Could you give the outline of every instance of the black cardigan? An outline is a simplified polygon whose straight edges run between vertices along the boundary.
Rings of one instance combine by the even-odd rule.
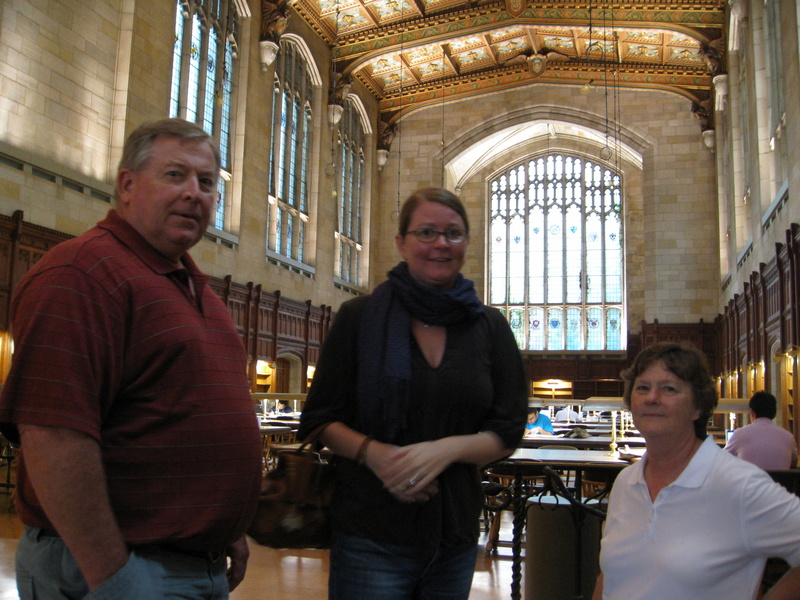
[[[508,448],[515,448],[521,440],[527,416],[527,385],[520,353],[507,321],[498,310],[487,306],[478,320],[447,326],[447,346],[441,364],[437,369],[431,368],[413,341],[410,412],[407,427],[395,440],[379,440],[400,445],[486,431],[495,432]],[[355,461],[340,458],[337,462],[337,484],[332,507],[333,527],[345,533],[390,543],[415,546],[454,545],[477,540],[479,518],[483,500],[478,466],[462,463],[452,465],[439,476],[439,493],[426,503],[405,504],[396,500],[368,468],[357,465]],[[369,296],[349,300],[341,306],[325,341],[301,418],[300,437],[304,437],[320,425],[338,420],[354,428],[357,407],[356,380],[359,323]]]

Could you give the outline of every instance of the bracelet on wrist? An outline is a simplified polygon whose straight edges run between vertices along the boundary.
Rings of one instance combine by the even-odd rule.
[[[370,443],[374,439],[370,436],[366,436],[362,442],[360,446],[356,456],[356,460],[359,465],[364,465],[366,462],[366,457],[367,449]]]

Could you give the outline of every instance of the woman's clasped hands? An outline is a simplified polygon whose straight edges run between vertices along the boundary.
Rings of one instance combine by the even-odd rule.
[[[408,503],[419,502],[426,502],[439,491],[439,486],[437,477],[447,467],[447,463],[436,450],[433,442],[424,442],[401,447],[374,441],[370,446],[366,459],[366,464],[382,482],[385,488],[399,501]]]

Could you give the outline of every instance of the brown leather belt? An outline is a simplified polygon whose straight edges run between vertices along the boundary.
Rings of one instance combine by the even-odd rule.
[[[195,550],[187,549],[171,544],[156,544],[151,547],[164,551],[179,554],[196,558],[204,559],[211,563],[215,563],[224,558],[225,558],[225,550]]]

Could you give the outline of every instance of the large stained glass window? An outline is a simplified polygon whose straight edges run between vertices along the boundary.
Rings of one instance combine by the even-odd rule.
[[[362,248],[362,193],[364,177],[364,155],[365,135],[360,114],[351,101],[345,101],[343,114],[338,127],[337,185],[338,217],[336,233],[336,277],[345,282],[355,285],[360,285],[360,272]]]
[[[273,89],[272,120],[273,125],[268,166],[268,225],[267,250],[302,263],[304,258],[306,227],[308,222],[309,166],[312,125],[312,81],[304,57],[293,40],[284,38],[280,43],[280,51],[277,59]]]
[[[237,55],[237,42],[238,16],[233,3],[223,2],[216,0],[180,0],[176,4],[175,38],[169,110],[170,117],[180,117],[200,124],[204,130],[216,139],[220,147],[222,166],[219,183],[219,201],[216,212],[212,219],[212,226],[222,230],[226,229],[226,214],[230,207],[229,191],[231,184],[231,113],[234,66]]]
[[[520,348],[524,350],[569,351],[623,350],[625,337],[622,207],[622,176],[611,168],[586,158],[559,153],[551,153],[526,160],[507,169],[490,182],[489,246],[490,262],[489,290],[490,304],[499,308],[507,316]]]

